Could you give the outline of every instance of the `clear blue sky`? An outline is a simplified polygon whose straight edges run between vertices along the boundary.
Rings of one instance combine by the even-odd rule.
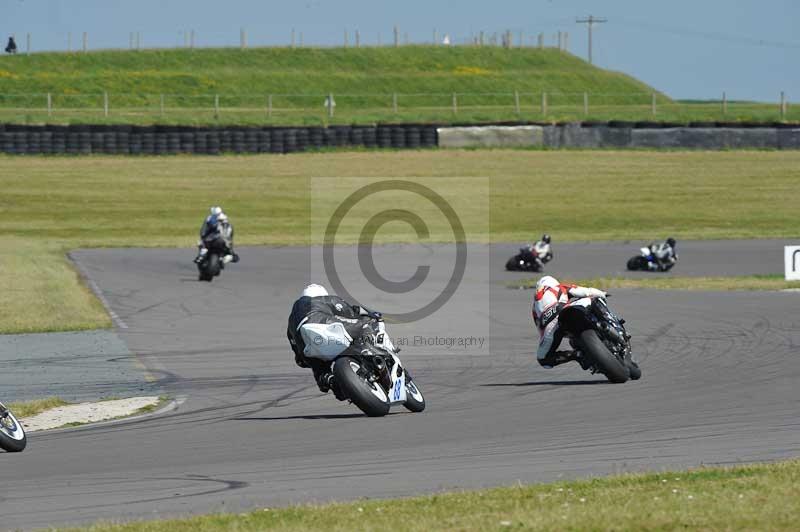
[[[800,101],[800,0],[619,0],[602,2],[586,0],[400,0],[259,0],[0,0],[0,37],[15,33],[21,49],[25,47],[25,33],[31,33],[33,50],[66,50],[68,32],[72,32],[73,48],[79,44],[81,32],[88,31],[90,48],[127,48],[131,31],[139,31],[145,47],[166,47],[182,44],[184,30],[195,29],[197,46],[237,46],[241,27],[246,28],[250,46],[288,44],[294,27],[307,44],[324,45],[342,44],[345,29],[360,30],[362,42],[375,43],[379,31],[386,44],[396,23],[412,42],[431,41],[434,29],[460,42],[481,30],[490,33],[511,29],[516,37],[521,30],[529,39],[544,31],[550,44],[556,31],[569,31],[569,50],[586,58],[587,38],[585,25],[575,24],[575,18],[591,14],[609,19],[595,28],[594,62],[601,67],[629,73],[677,98],[718,98],[724,89],[730,98],[776,101],[782,89],[792,101]]]

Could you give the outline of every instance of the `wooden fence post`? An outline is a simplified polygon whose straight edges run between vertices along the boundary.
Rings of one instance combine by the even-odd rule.
[[[545,117],[547,116],[547,93],[543,91],[542,94],[541,106],[542,110],[542,116]]]
[[[583,95],[584,116],[588,116],[589,112],[589,105],[588,92],[584,92]]]
[[[656,103],[656,93],[652,93],[651,100],[651,113],[653,117],[655,117],[657,112]]]
[[[269,94],[267,100],[267,117],[270,118],[272,117],[273,104],[272,99],[272,94]]]
[[[103,94],[104,98],[104,116],[108,118],[109,112],[109,105],[108,92],[106,91],[105,90]]]
[[[727,100],[726,93],[727,92],[723,91],[722,96],[722,114],[723,116],[727,115]]]
[[[84,53],[86,53],[88,49],[88,36],[87,32],[83,32],[82,41],[82,48]]]
[[[214,117],[215,119],[219,119],[219,95],[215,93],[214,104]]]
[[[398,103],[397,92],[393,93],[393,110],[394,114],[397,114],[398,112]]]
[[[517,115],[519,115],[521,111],[520,106],[519,92],[516,89],[514,93],[515,105],[515,111]]]
[[[48,92],[47,95],[47,111],[48,117],[52,116],[52,96],[50,92]]]
[[[457,98],[457,94],[453,92],[452,97],[452,110],[454,115],[457,114],[458,109]]]

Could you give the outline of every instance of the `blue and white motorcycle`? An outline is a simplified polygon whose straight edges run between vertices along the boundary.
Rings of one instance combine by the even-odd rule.
[[[368,416],[373,417],[385,416],[393,405],[401,405],[413,412],[422,412],[426,405],[423,395],[397,356],[398,349],[393,345],[382,320],[374,320],[369,332],[354,340],[341,323],[319,324],[306,324],[303,329],[307,357],[316,358],[333,363],[334,386],[338,386],[341,394],[354,404]]]
[[[674,265],[676,261],[667,262],[661,265],[655,258],[652,247],[648,246],[640,248],[640,254],[630,258],[627,263],[627,269],[633,271],[639,270],[646,271],[660,271],[665,272],[670,270]]]

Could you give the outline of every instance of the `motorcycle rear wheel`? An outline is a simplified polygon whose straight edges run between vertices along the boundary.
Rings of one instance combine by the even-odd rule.
[[[27,442],[27,438],[24,429],[17,419],[10,411],[6,411],[6,414],[0,418],[0,447],[8,452],[20,452],[25,449]]]
[[[606,376],[611,383],[624,383],[629,379],[630,375],[628,367],[615,357],[609,350],[601,340],[596,331],[592,329],[587,329],[581,333],[581,342],[584,351],[595,364],[598,370]]]
[[[357,359],[346,356],[336,359],[333,368],[334,378],[344,395],[369,417],[381,417],[388,414],[390,405],[387,394],[378,383],[370,382],[361,375],[362,365]]]

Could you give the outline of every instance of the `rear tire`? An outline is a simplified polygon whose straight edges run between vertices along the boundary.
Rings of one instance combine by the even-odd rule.
[[[424,397],[419,389],[413,381],[410,375],[406,371],[406,388],[407,398],[404,404],[405,408],[412,412],[418,413],[425,410],[426,405]]]
[[[12,413],[8,411],[6,416],[0,420],[0,447],[8,452],[20,452],[25,449],[27,442],[27,438],[23,427]]]
[[[584,352],[588,354],[590,358],[595,364],[596,368],[607,377],[610,382],[615,383],[625,383],[630,377],[629,369],[612,354],[600,339],[596,331],[592,329],[587,329],[581,333],[581,341]]]
[[[333,373],[341,392],[369,417],[381,417],[388,414],[390,406],[388,397],[382,387],[376,383],[371,383],[357,373],[362,367],[359,361],[352,357],[344,356],[336,360],[333,367]]]

